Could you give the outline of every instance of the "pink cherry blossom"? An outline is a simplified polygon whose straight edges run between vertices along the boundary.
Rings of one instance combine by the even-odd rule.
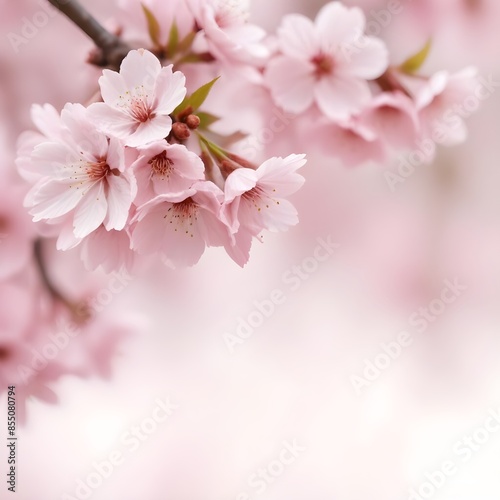
[[[372,37],[364,36],[365,16],[359,8],[347,8],[339,2],[330,2],[321,9],[314,23],[309,18],[296,14],[286,15],[278,32],[280,49],[282,53],[269,62],[266,73],[266,81],[277,104],[287,111],[294,113],[303,113],[315,102],[326,116],[335,121],[344,120],[357,113],[370,101],[371,93],[367,80],[375,79],[383,74],[388,65],[388,53],[382,41]]]
[[[102,224],[99,228],[83,240],[81,253],[81,257],[87,269],[94,270],[101,267],[107,274],[120,269],[132,270],[135,255],[131,248],[130,236],[127,231],[107,230]]]
[[[37,165],[32,162],[31,154],[35,147],[49,140],[54,141],[65,141],[68,137],[68,131],[61,120],[61,116],[52,105],[46,104],[42,106],[35,104],[31,106],[31,120],[39,131],[26,131],[21,134],[18,140],[18,155],[16,161],[18,171],[22,177],[31,183],[38,181],[43,175],[40,171]]]
[[[415,100],[423,128],[423,135],[442,145],[452,146],[464,141],[467,136],[467,129],[464,120],[479,108],[480,99],[474,94],[477,89],[477,70],[473,67],[468,67],[454,74],[444,70],[436,73],[429,78],[416,92]],[[471,110],[467,109],[469,97],[477,106]]]
[[[380,163],[387,159],[387,148],[383,141],[375,131],[356,120],[352,120],[342,123],[333,123],[324,118],[321,120],[317,120],[314,126],[310,126],[304,134],[304,137],[314,143],[320,152],[331,157],[340,159],[346,167],[355,167],[370,161]]]
[[[394,92],[384,92],[374,97],[370,104],[365,109],[359,119],[359,122],[373,133],[377,135],[390,147],[396,149],[414,147],[420,132],[420,122],[417,110],[414,101],[409,97],[401,92],[398,91]]]
[[[257,236],[265,229],[272,231],[286,231],[289,227],[298,224],[297,211],[286,198],[297,191],[304,184],[304,178],[296,172],[300,168],[306,163],[305,155],[291,155],[285,158],[272,158],[266,161],[255,170],[248,168],[237,168],[227,178],[225,185],[225,210],[234,232],[247,231],[253,236]]]
[[[109,140],[106,136],[98,131],[89,119],[87,111],[82,105],[65,105],[61,118],[72,138],[66,142],[46,142],[36,146],[32,154],[32,160],[44,175],[35,185],[28,194],[25,201],[36,221],[58,219],[70,213],[74,237],[80,239],[87,236],[103,224],[107,230],[120,230],[124,228],[128,218],[128,212],[136,193],[135,179],[126,165],[123,145],[116,139]]]
[[[227,225],[221,215],[221,206],[225,195],[214,183],[207,181],[196,183],[192,188],[180,193],[160,195],[139,208],[132,221],[135,225],[132,230],[132,247],[140,254],[146,255],[158,253],[162,255],[176,267],[192,266],[198,262],[207,247],[233,246],[234,242]]]
[[[141,205],[161,194],[178,193],[189,189],[196,181],[204,179],[204,166],[199,156],[188,150],[185,146],[177,144],[170,145],[165,141],[160,141],[140,149],[140,156],[132,166],[137,180],[138,190],[135,205]]]
[[[198,37],[197,44],[203,47],[217,59],[226,62],[263,63],[269,55],[269,51],[263,41],[267,33],[261,28],[248,22],[249,12],[241,0],[189,0],[188,4],[202,30]]]
[[[173,72],[173,66],[162,67],[159,59],[148,50],[131,50],[122,62],[119,73],[109,70],[104,70],[99,82],[104,103],[94,103],[89,108],[89,114],[91,118],[105,133],[123,140],[125,145],[133,147],[141,146],[167,137],[171,130],[172,120],[169,116],[182,101],[186,95],[185,76],[180,72]]]

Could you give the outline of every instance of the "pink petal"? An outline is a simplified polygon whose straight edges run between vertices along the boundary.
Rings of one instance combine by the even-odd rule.
[[[320,46],[319,40],[313,22],[308,18],[299,14],[291,14],[284,17],[283,21],[278,31],[281,51],[286,55],[290,57],[299,58],[308,60],[314,57],[319,52]]]
[[[177,106],[181,103],[185,96],[187,91],[185,86],[186,80],[185,76],[179,71],[172,73],[172,64],[170,66],[163,68],[157,78],[156,83],[155,94],[157,99],[157,103],[155,106],[156,113],[163,114],[171,114]]]
[[[119,109],[118,105],[122,100],[128,89],[125,83],[123,76],[113,70],[104,69],[103,74],[99,79],[99,84],[103,101],[109,106]]]
[[[171,130],[172,126],[172,119],[168,116],[157,116],[148,121],[140,124],[135,132],[126,139],[125,144],[131,147],[139,147],[155,141],[158,141],[167,137]]]
[[[256,186],[258,179],[257,171],[245,168],[240,168],[231,173],[228,177],[224,186],[226,199],[227,203],[233,201],[236,197],[240,196],[244,193],[249,191]]]
[[[323,78],[316,84],[315,91],[316,102],[321,110],[326,116],[335,121],[343,121],[348,119],[354,114],[361,111],[362,107],[368,103],[371,97],[370,89],[367,82],[360,80],[351,78],[351,79],[332,76]]]
[[[84,238],[99,227],[105,219],[108,207],[104,190],[104,183],[100,181],[93,186],[85,196],[82,202],[75,213],[73,225],[74,225],[74,233],[77,238]]]
[[[385,72],[389,63],[389,58],[388,51],[384,43],[380,40],[370,37],[363,38],[363,46],[361,50],[356,50],[349,54],[348,69],[349,74],[356,76],[356,77],[369,80],[377,78]]]
[[[128,217],[129,211],[132,201],[132,189],[129,180],[123,175],[116,176],[110,174],[107,178],[108,188],[107,200],[108,204],[108,211],[105,226],[108,231],[114,229],[119,231],[125,227]]]
[[[275,102],[288,112],[297,113],[301,113],[305,111],[310,107],[314,100],[314,87],[315,83],[314,72],[314,67],[311,63],[283,56],[271,60],[266,71],[266,81],[270,89]]]
[[[110,107],[104,103],[94,103],[89,106],[88,110],[89,118],[95,122],[96,126],[108,134],[122,139],[126,139],[137,129],[137,122],[126,113]]]
[[[339,47],[343,44],[348,44],[354,41],[363,34],[365,25],[365,17],[363,11],[357,7],[349,8],[344,6],[341,2],[336,1],[327,3],[319,12],[315,20],[315,24],[320,36],[321,41],[323,48],[327,53],[331,52],[332,48]]]
[[[130,51],[123,61],[120,68],[120,75],[123,77],[126,87],[131,90],[143,86],[148,90],[153,90],[155,85],[155,81],[161,70],[161,64],[157,57],[147,50],[140,49]]]
[[[258,184],[263,187],[270,196],[281,198],[289,196],[301,188],[305,181],[304,177],[296,173],[297,170],[306,164],[305,155],[298,155],[292,154],[284,159],[280,158],[272,158],[263,163],[258,169],[257,172],[259,179]]]
[[[32,188],[25,201],[26,205],[33,207],[30,212],[34,217],[35,222],[44,219],[52,219],[66,214],[75,208],[81,200],[86,191],[85,189],[79,189],[73,188],[67,184],[54,181],[51,179],[47,179],[40,182]]]

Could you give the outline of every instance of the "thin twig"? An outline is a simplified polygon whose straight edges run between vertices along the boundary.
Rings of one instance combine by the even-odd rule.
[[[56,8],[65,15],[77,26],[91,38],[100,50],[96,56],[93,56],[90,62],[99,66],[108,66],[118,69],[122,61],[131,49],[126,43],[117,36],[107,30],[76,0],[47,0]]]

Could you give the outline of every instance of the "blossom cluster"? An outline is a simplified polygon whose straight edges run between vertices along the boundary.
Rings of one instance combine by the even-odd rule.
[[[210,88],[211,83],[186,99],[185,75],[171,66],[162,66],[158,58],[146,49],[131,50],[122,63],[119,72],[104,70],[99,82],[103,102],[97,102],[85,107],[80,104],[67,104],[59,115],[52,106],[34,107],[33,118],[39,129],[38,135],[29,134],[22,139],[18,164],[23,175],[36,181],[24,201],[36,221],[44,221],[58,233],[57,248],[64,251],[82,244],[82,255],[89,268],[101,266],[108,271],[124,265],[129,267],[135,252],[142,255],[158,254],[175,266],[188,266],[196,264],[207,246],[224,247],[232,259],[242,266],[248,261],[252,239],[259,236],[263,230],[281,231],[298,222],[297,212],[286,198],[300,188],[304,180],[296,171],[305,163],[304,155],[290,155],[285,158],[271,158],[259,166],[253,165],[217,146],[199,131],[201,123],[192,103]]]

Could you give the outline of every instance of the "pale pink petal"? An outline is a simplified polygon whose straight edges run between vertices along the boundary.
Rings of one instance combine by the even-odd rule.
[[[127,138],[137,129],[137,122],[131,117],[127,113],[111,108],[105,103],[94,103],[89,106],[88,110],[89,118],[94,121],[95,125],[108,134],[123,139]]]
[[[121,103],[128,90],[127,86],[121,74],[104,68],[103,74],[99,79],[99,84],[103,101],[109,106],[120,109],[119,103]]]
[[[131,147],[139,147],[155,141],[158,141],[167,137],[171,131],[172,125],[172,119],[168,116],[155,116],[155,117],[139,125],[136,131],[126,139],[125,144]]]
[[[103,181],[96,182],[96,183],[84,197],[75,213],[73,225],[74,225],[74,233],[77,238],[84,238],[99,227],[105,219],[108,207],[105,194]]]
[[[155,112],[162,114],[171,114],[177,106],[182,102],[186,94],[186,86],[185,88],[186,78],[182,73],[178,71],[172,73],[172,65],[162,68],[160,73],[157,78],[156,83],[155,93],[157,100],[155,107]]]
[[[285,158],[272,158],[263,163],[257,170],[257,174],[259,178],[258,182],[269,194],[279,198],[290,196],[302,187],[305,181],[304,177],[295,172],[300,168],[306,164],[305,155],[298,155],[292,154]]]
[[[337,121],[347,120],[351,116],[356,113],[360,112],[364,105],[368,103],[371,97],[370,89],[366,81],[359,80],[351,78],[332,77],[323,77],[317,84],[314,90],[317,103],[322,112],[332,120]]]
[[[172,204],[162,203],[148,210],[144,210],[138,213],[139,220],[133,229],[131,237],[132,244],[132,248],[142,255],[148,255],[160,252],[163,246],[164,236],[164,220],[165,215]]]
[[[363,46],[361,50],[356,50],[349,54],[348,69],[349,74],[364,79],[371,80],[380,77],[387,69],[389,62],[389,55],[386,46],[381,40],[371,37],[365,37],[363,40]]]
[[[312,104],[314,100],[314,87],[315,83],[314,70],[314,66],[308,62],[296,60],[283,56],[271,60],[266,71],[266,81],[271,91],[273,98],[277,104],[287,111],[294,113],[301,113],[307,110]]]
[[[66,214],[75,208],[82,199],[82,197],[85,193],[85,189],[76,189],[65,183],[56,182],[49,178],[36,184],[27,196],[25,202],[26,206],[31,206],[30,214],[34,216],[33,221],[37,221],[59,217]]]
[[[155,82],[161,70],[161,64],[157,57],[149,51],[140,49],[130,51],[123,61],[120,68],[120,74],[123,78],[125,84],[129,90],[135,89],[143,86],[148,90],[153,90],[155,86]]]
[[[295,58],[299,58],[308,60],[317,55],[321,46],[312,21],[308,18],[299,14],[291,14],[284,17],[282,24],[278,30],[278,34],[280,38],[280,47],[282,52],[288,56]]]
[[[357,7],[348,8],[340,2],[336,1],[327,3],[319,12],[316,18],[315,24],[321,40],[322,46],[327,51],[333,47],[338,47],[342,45],[356,40],[363,34],[365,23],[365,17],[363,11]]]
[[[130,247],[130,238],[126,231],[106,231],[104,227],[100,226],[97,230],[90,234],[84,241],[82,248],[82,259],[85,265],[88,270],[95,270],[100,266],[106,273],[110,273],[121,268],[131,269],[134,258],[134,254]]]
[[[283,232],[288,230],[292,226],[296,225],[299,221],[297,211],[293,205],[287,200],[282,199],[278,201],[262,207],[260,214],[265,228],[273,232]]]
[[[226,180],[225,187],[224,185],[226,199],[227,203],[233,201],[235,198],[252,189],[257,185],[258,177],[256,171],[246,168],[240,168],[231,173]]]
[[[123,174],[117,176],[113,175],[107,176],[108,190],[107,200],[108,204],[108,211],[105,224],[106,229],[109,231],[113,229],[117,230],[121,230],[125,227],[133,197],[133,190],[129,180]]]
[[[86,157],[90,160],[103,157],[106,155],[108,144],[106,136],[96,130],[95,124],[91,120],[88,114],[88,109],[79,104],[66,104],[61,113],[61,117],[62,121],[69,131],[71,135],[71,139],[76,145],[80,151],[87,153]]]

